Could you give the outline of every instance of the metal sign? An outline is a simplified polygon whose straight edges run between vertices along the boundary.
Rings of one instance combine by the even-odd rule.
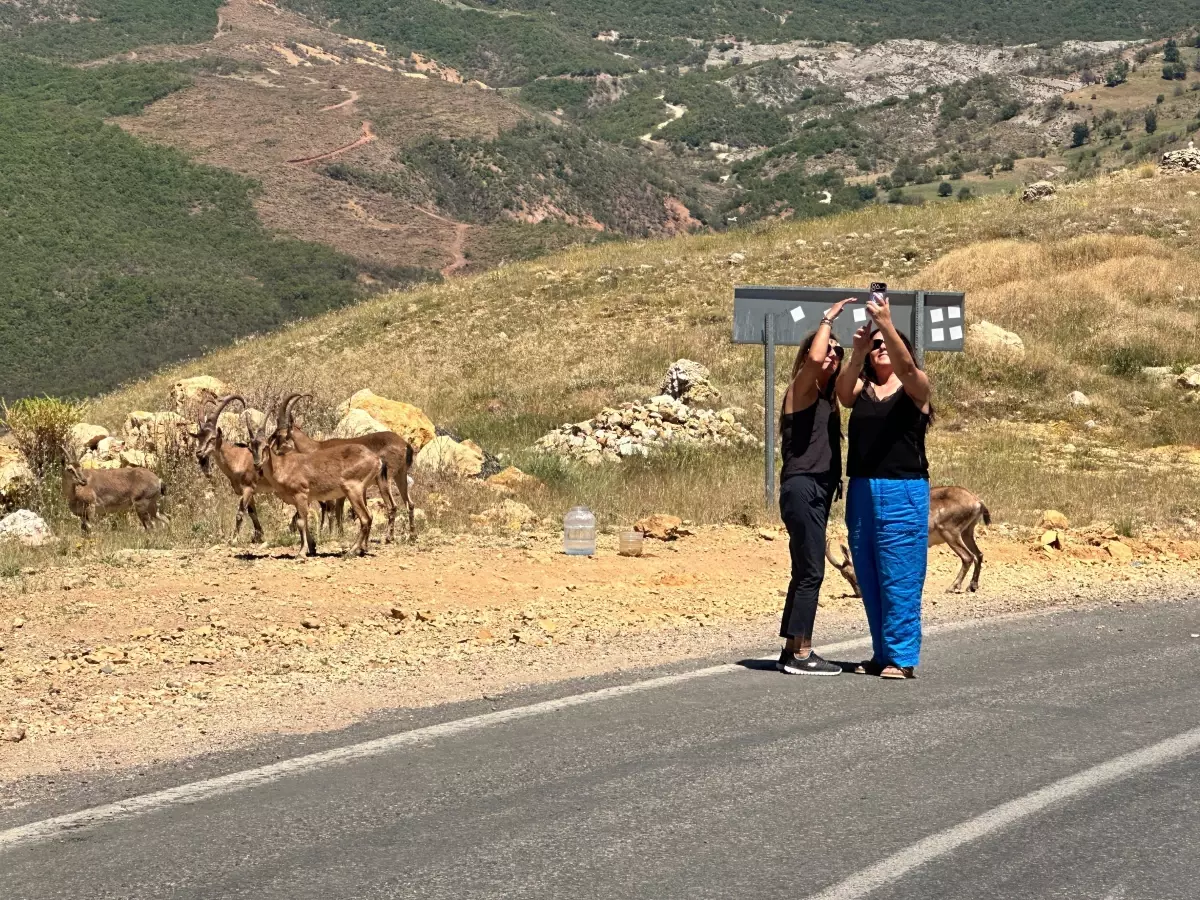
[[[846,297],[854,297],[858,302],[848,305],[833,326],[834,337],[849,350],[855,330],[870,321],[865,304],[871,295],[867,289],[759,286],[736,286],[734,294],[733,343],[764,345],[764,435],[765,499],[768,508],[775,503],[775,351],[776,345],[799,346],[808,334],[815,330],[826,309]],[[897,329],[912,341],[918,361],[923,364],[925,351],[960,352],[965,348],[965,294],[956,292],[914,291],[888,291],[888,297],[893,321]]]

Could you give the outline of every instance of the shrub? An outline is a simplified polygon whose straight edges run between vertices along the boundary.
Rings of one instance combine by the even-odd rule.
[[[82,420],[84,408],[82,404],[50,397],[20,399],[11,406],[0,400],[0,407],[3,411],[3,425],[10,430],[15,441],[39,478],[43,478],[49,469],[63,459],[63,448],[68,439],[71,428]]]
[[[939,197],[950,197],[953,193],[953,186],[948,182],[944,181],[939,184],[937,191]]]
[[[959,190],[957,194],[957,199],[960,201],[967,201],[973,199],[973,195],[970,187],[964,184]]]

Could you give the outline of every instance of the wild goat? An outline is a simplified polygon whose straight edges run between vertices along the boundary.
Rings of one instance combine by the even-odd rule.
[[[249,446],[227,441],[217,422],[229,403],[242,399],[236,395],[229,395],[218,399],[215,410],[206,417],[202,410],[198,426],[196,456],[202,471],[206,476],[210,474],[213,460],[228,480],[233,492],[239,497],[233,539],[237,539],[245,514],[249,515],[253,528],[252,542],[261,543],[264,539],[264,532],[258,517],[255,501],[256,493],[265,488],[266,492],[271,493],[270,485],[260,485],[260,479]]]
[[[962,591],[962,583],[969,569],[974,565],[974,573],[967,589],[972,592],[977,591],[984,557],[975,540],[974,530],[980,520],[986,525],[991,525],[990,513],[978,496],[960,486],[933,487],[930,492],[929,531],[929,548],[945,543],[959,556],[962,566],[948,592],[957,593]],[[826,540],[826,557],[847,581],[857,597],[861,594],[848,547],[843,543],[839,545],[843,559],[837,560],[832,551],[832,540]]]
[[[415,539],[415,506],[409,495],[408,472],[414,457],[412,446],[401,436],[391,431],[382,431],[351,438],[340,438],[317,440],[310,437],[294,424],[289,409],[299,400],[310,396],[294,394],[286,398],[281,406],[287,420],[291,425],[291,438],[297,450],[303,452],[354,445],[363,446],[380,458],[386,467],[389,484],[393,486],[406,506],[408,513],[408,532],[410,540]],[[339,532],[341,531],[344,500],[339,499],[332,504]],[[384,540],[394,541],[394,510],[389,509],[388,529]],[[322,504],[322,526],[326,517],[327,507],[331,504]]]
[[[367,553],[371,528],[371,518],[366,502],[366,489],[373,483],[379,488],[390,520],[394,517],[394,502],[389,491],[387,467],[375,454],[360,445],[350,444],[304,452],[298,450],[293,439],[291,408],[297,398],[292,397],[281,406],[273,433],[267,435],[266,421],[251,440],[250,448],[256,470],[282,500],[296,509],[301,536],[301,553],[316,555],[316,540],[309,527],[308,515],[310,503],[347,498],[358,519],[361,533],[352,551],[361,556]]]
[[[63,495],[72,514],[80,519],[82,534],[88,535],[95,517],[132,511],[136,513],[143,527],[148,531],[156,520],[165,523],[169,520],[159,512],[159,502],[166,494],[166,487],[157,475],[149,469],[136,467],[102,470],[82,470],[72,456],[68,455],[62,482]]]

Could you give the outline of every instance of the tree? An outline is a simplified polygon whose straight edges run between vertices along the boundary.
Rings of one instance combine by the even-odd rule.
[[[1080,75],[1080,80],[1084,86],[1090,86],[1098,82],[1099,80],[1098,76],[1090,69],[1084,69]]]
[[[951,196],[953,193],[953,187],[948,181],[942,181],[937,188],[937,195],[944,198]]]
[[[973,195],[969,186],[963,185],[959,190],[957,194],[957,201],[967,201],[973,199]]]
[[[897,187],[890,190],[887,197],[888,203],[895,204],[903,203],[903,193],[901,188]]]
[[[1078,122],[1073,125],[1071,135],[1071,148],[1083,146],[1088,141],[1090,134],[1090,128],[1086,122]]]
[[[1180,58],[1180,54],[1177,43],[1174,38],[1169,38],[1164,47],[1164,62],[1171,63],[1179,62]]]
[[[1120,60],[1106,73],[1106,85],[1109,87],[1115,87],[1125,82],[1129,73],[1129,65],[1125,60]]]
[[[1186,64],[1180,61],[1164,63],[1162,70],[1162,78],[1165,80],[1184,80],[1187,76],[1187,68]]]
[[[1158,123],[1158,119],[1157,112],[1153,109],[1147,111],[1145,115],[1145,130],[1147,134],[1154,134],[1157,129]]]

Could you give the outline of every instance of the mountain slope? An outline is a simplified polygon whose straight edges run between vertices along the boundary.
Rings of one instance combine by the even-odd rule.
[[[881,277],[899,286],[966,290],[968,323],[986,319],[1020,333],[1028,350],[1022,359],[980,353],[930,355],[940,419],[929,441],[936,481],[962,483],[981,493],[999,517],[1032,523],[1047,505],[1078,513],[1082,520],[1138,516],[1161,523],[1200,516],[1196,471],[1174,468],[1178,445],[1200,444],[1200,403],[1184,403],[1185,392],[1142,375],[1140,366],[1182,367],[1200,362],[1200,259],[1186,223],[1200,221],[1200,176],[1141,178],[1127,174],[1063,188],[1054,200],[1030,205],[1009,197],[918,207],[895,206],[741,232],[578,249],[482,275],[386,296],[208,356],[98,401],[91,416],[118,423],[128,410],[165,405],[170,383],[180,375],[213,374],[258,397],[283,389],[313,393],[310,415],[327,426],[335,406],[361,387],[421,405],[439,422],[497,452],[505,452],[549,481],[556,502],[588,502],[610,522],[625,520],[656,502],[671,502],[673,510],[734,518],[761,503],[759,454],[666,458],[593,470],[561,466],[525,452],[543,432],[612,404],[653,394],[668,363],[682,355],[709,365],[726,404],[745,407],[747,425],[760,428],[761,349],[729,344],[731,294],[734,283],[862,285]],[[1073,406],[1067,396],[1080,389],[1093,405]]]

